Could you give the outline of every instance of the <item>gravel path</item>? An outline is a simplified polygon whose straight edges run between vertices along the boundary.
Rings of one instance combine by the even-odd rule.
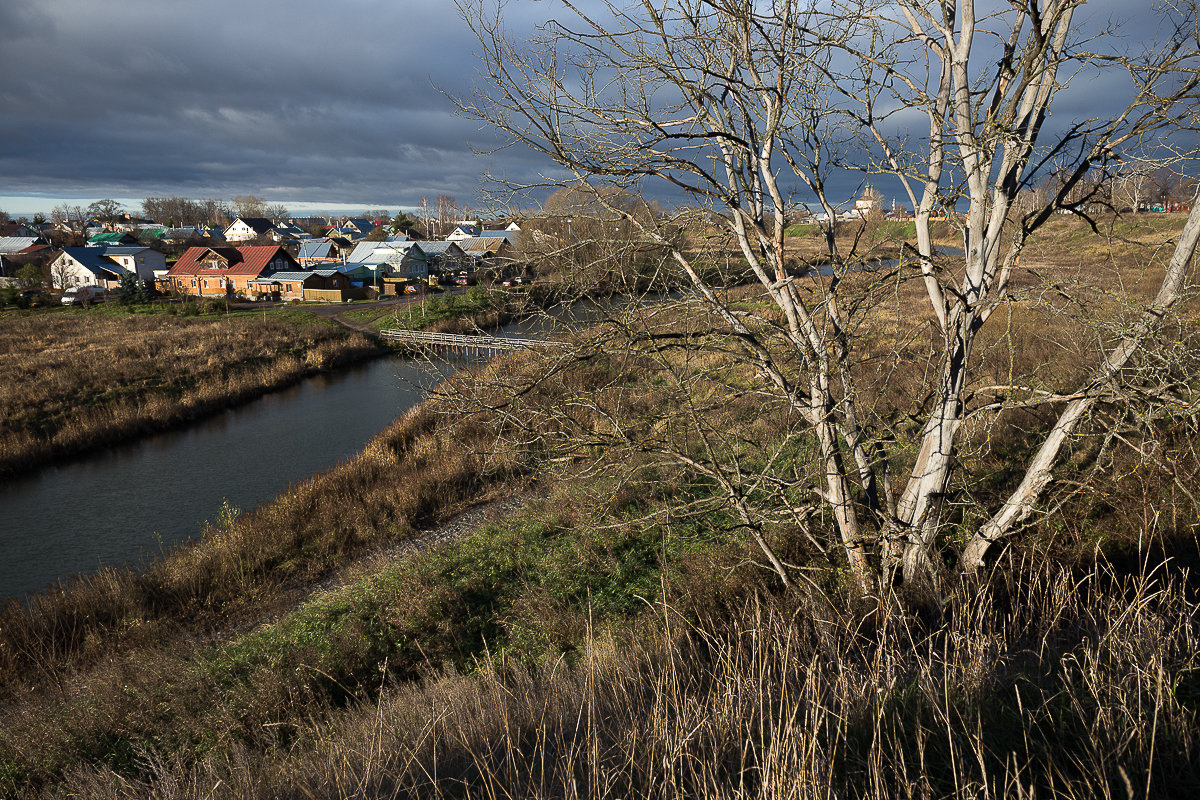
[[[305,603],[310,602],[316,595],[336,589],[364,576],[378,571],[392,562],[441,543],[451,541],[471,534],[486,524],[497,523],[524,507],[535,496],[530,491],[510,497],[487,502],[463,512],[434,528],[418,532],[411,538],[386,544],[361,556],[318,585]]]

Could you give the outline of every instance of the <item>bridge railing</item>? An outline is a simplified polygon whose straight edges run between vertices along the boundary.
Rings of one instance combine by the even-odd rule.
[[[481,335],[469,335],[427,332],[398,329],[389,329],[380,331],[380,336],[384,339],[428,347],[444,347],[464,349],[493,350],[512,350],[526,348],[561,348],[569,346],[562,342],[536,339],[499,337]]]

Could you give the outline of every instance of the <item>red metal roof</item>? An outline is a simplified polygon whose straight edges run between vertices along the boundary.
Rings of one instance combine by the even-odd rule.
[[[282,255],[287,259],[289,268],[296,266],[296,262],[286,250],[279,246],[207,247],[190,247],[168,272],[170,276],[205,274],[229,274],[258,276],[264,272],[276,255]],[[215,253],[223,258],[230,266],[225,269],[215,270],[205,267],[202,259],[210,252]]]

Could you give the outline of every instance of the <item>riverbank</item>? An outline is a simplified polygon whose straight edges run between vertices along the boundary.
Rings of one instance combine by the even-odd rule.
[[[1014,557],[983,586],[963,584],[948,598],[957,613],[926,618],[857,594],[783,529],[764,531],[812,581],[789,593],[749,563],[755,555],[707,482],[645,456],[602,470],[605,455],[563,429],[555,447],[533,454],[525,437],[534,427],[551,434],[564,419],[546,414],[580,388],[647,395],[652,416],[656,383],[629,358],[595,355],[564,370],[553,355],[506,354],[399,420],[350,462],[304,482],[252,514],[216,518],[200,543],[168,555],[145,572],[108,570],[0,616],[0,786],[32,796],[195,798],[291,796],[455,797],[473,793],[531,797],[653,796],[666,774],[682,796],[721,796],[720,786],[766,789],[777,766],[796,796],[896,797],[919,770],[931,797],[950,797],[1019,780],[1025,785],[1072,787],[1061,797],[1089,797],[1088,787],[1121,785],[1121,772],[1168,794],[1195,781],[1195,655],[1188,647],[1198,613],[1185,585],[1169,574],[1071,568],[1031,553],[1036,569]],[[462,511],[521,496],[527,501],[441,542],[405,548]],[[554,376],[503,413],[484,413],[490,389],[546,374]]]
[[[715,480],[668,456],[675,443],[703,444],[753,477],[772,453],[790,460],[786,501],[801,512],[812,481],[802,470],[809,442],[721,350],[665,346],[719,329],[697,304],[665,302],[636,323],[576,335],[573,353],[514,353],[453,377],[443,391],[382,433],[355,458],[296,486],[251,514],[222,513],[197,544],[168,554],[145,571],[109,570],[0,614],[0,788],[33,796],[114,797],[703,797],[788,795],[803,798],[1035,794],[1066,798],[1183,795],[1200,779],[1196,579],[1179,565],[1194,545],[1194,510],[1173,484],[1196,473],[1188,421],[1165,418],[1160,458],[1108,451],[1118,468],[1096,477],[1085,459],[1064,465],[1062,479],[1089,478],[1089,490],[1012,539],[1012,548],[980,580],[949,581],[937,605],[863,595],[851,584],[818,515],[763,517],[755,529],[793,569],[794,586],[783,589]],[[874,307],[855,344],[880,348],[878,379],[862,379],[881,416],[918,398],[926,356],[911,331],[925,325],[900,293],[922,291],[915,281]],[[956,488],[955,503],[1000,484],[1000,469],[1029,445],[1017,429],[991,425],[973,431],[969,486]],[[982,349],[986,369],[1027,371],[1038,346],[1081,340],[1051,316],[1031,339]],[[405,548],[461,510],[517,497],[528,502],[448,541]],[[765,319],[766,300],[747,286],[728,298],[750,317]],[[1061,248],[1036,254],[1069,276],[1079,244]],[[1033,299],[1011,313],[1035,314]]]
[[[0,475],[24,472],[93,450],[186,424],[292,385],[306,377],[377,357],[389,351],[369,338],[295,309],[194,316],[128,313],[116,308],[58,309],[5,313],[0,331],[0,405],[6,411],[0,425]]]
[[[188,425],[288,387],[320,373],[332,372],[397,351],[374,336],[382,328],[398,326],[453,332],[495,329],[520,315],[518,310],[498,308],[488,294],[482,299],[453,297],[346,308],[341,306],[261,309],[213,310],[202,316],[134,312],[113,304],[86,309],[47,309],[0,312],[0,353],[0,408],[7,410],[0,422],[0,477],[28,472],[93,451]]]

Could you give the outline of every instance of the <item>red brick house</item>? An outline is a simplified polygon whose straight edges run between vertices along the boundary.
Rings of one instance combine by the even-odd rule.
[[[252,296],[251,282],[267,273],[300,269],[298,263],[285,249],[279,246],[191,247],[167,273],[171,290],[177,293],[205,297]]]

